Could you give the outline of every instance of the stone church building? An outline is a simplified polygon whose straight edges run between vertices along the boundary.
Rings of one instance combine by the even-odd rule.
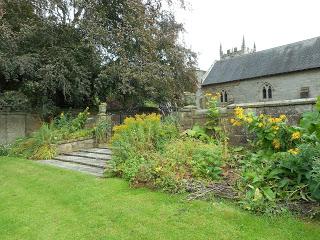
[[[217,92],[221,93],[220,103],[223,105],[253,103],[270,103],[274,101],[305,99],[310,99],[315,98],[320,95],[320,37],[314,38],[294,43],[261,51],[256,51],[256,45],[251,49],[247,49],[244,38],[240,49],[235,48],[224,53],[220,45],[220,60],[215,62],[204,78],[202,85],[202,92]]]

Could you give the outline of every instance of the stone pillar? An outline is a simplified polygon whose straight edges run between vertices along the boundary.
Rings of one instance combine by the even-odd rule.
[[[106,121],[107,119],[106,109],[107,105],[106,103],[101,103],[99,106],[99,112],[97,116],[98,116],[97,118],[97,122]]]

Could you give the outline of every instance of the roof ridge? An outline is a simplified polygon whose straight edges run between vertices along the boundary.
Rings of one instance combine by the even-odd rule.
[[[309,38],[309,39],[302,40],[295,42],[282,45],[266,49],[258,51],[251,53],[244,54],[240,55],[237,55],[233,57],[224,59],[218,60],[218,62],[223,61],[227,61],[231,59],[245,57],[249,55],[252,55],[268,51],[274,50],[274,49],[286,47],[292,45],[298,44],[304,42],[305,42],[316,39],[320,39],[320,36],[316,36],[318,37]]]
[[[253,53],[245,54],[218,61],[211,67],[206,75],[203,85],[241,80],[273,75],[311,69],[320,68],[320,36],[308,39],[307,39],[268,49]]]
[[[316,36],[318,37],[315,37],[307,39],[294,42],[286,44],[285,44],[278,46],[270,48],[255,52],[256,53],[257,53],[270,50],[283,47],[296,44],[309,41],[315,39],[319,39],[320,37],[320,36]]]

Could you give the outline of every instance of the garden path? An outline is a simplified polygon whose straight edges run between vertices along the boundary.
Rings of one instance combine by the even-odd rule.
[[[108,167],[111,157],[112,151],[108,148],[92,148],[90,149],[85,149],[70,153],[59,155],[51,160],[43,160],[38,162],[42,162],[41,163],[72,170],[94,175],[99,177],[103,177],[104,171]]]

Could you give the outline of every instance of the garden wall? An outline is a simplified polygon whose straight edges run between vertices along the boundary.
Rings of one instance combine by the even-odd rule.
[[[34,131],[39,128],[41,124],[41,120],[37,114],[33,114],[22,112],[0,112],[0,145],[4,144],[8,144],[11,143],[18,138],[26,136],[30,134]]]
[[[230,119],[233,118],[233,110],[237,107],[241,107],[258,115],[262,113],[270,115],[275,117],[281,114],[285,114],[287,117],[290,124],[298,124],[302,114],[308,111],[313,111],[315,106],[316,100],[315,98],[309,98],[307,99],[302,99],[279,101],[260,102],[243,104],[232,104],[222,108],[220,108],[221,115],[220,122],[221,126],[227,131],[229,135],[230,143],[236,145],[243,144],[247,143],[249,136],[247,132],[244,128],[240,127],[233,127],[230,123]],[[187,106],[178,111],[178,113],[183,129],[193,128],[191,127],[196,124],[204,126],[207,120],[207,109],[198,109],[193,106]]]

